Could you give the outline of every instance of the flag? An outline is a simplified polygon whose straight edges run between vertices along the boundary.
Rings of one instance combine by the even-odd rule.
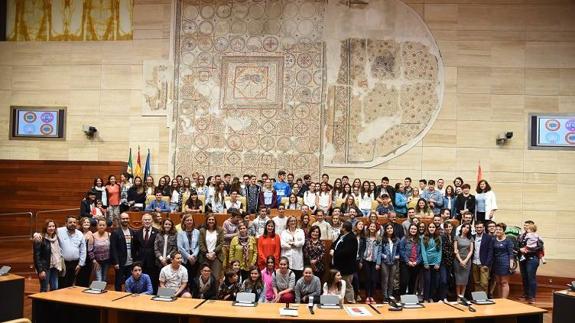
[[[141,159],[140,156],[140,148],[138,147],[137,159],[136,164],[134,171],[134,177],[142,177]]]
[[[150,157],[151,159],[150,153],[150,149],[148,149],[148,152],[145,165],[144,172],[144,181],[150,174],[151,162]]]
[[[483,178],[483,174],[481,166],[479,161],[478,165],[477,174],[477,183],[479,183]]]
[[[132,156],[132,152],[131,147],[129,153],[129,158],[127,166],[127,168],[126,172],[131,175],[133,175],[133,167]]]

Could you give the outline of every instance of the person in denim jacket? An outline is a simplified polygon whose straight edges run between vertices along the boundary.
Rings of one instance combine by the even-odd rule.
[[[400,294],[415,294],[415,287],[416,279],[421,269],[422,258],[420,244],[420,240],[418,230],[418,226],[414,224],[411,224],[406,235],[399,243],[400,265]]]
[[[391,222],[389,222],[383,226],[383,232],[382,241],[380,245],[380,256],[377,262],[377,266],[381,268],[382,276],[381,283],[383,296],[387,300],[393,293],[395,283],[394,281],[398,267],[399,257],[399,239],[395,237],[394,227]]]

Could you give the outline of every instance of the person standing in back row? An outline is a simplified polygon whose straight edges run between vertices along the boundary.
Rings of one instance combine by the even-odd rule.
[[[281,201],[283,197],[288,197],[291,193],[291,188],[287,182],[285,182],[286,171],[280,170],[278,173],[278,180],[273,186],[274,189],[276,193],[277,199],[277,205],[281,204]]]

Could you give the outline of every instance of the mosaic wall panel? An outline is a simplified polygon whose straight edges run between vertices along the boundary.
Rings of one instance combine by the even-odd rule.
[[[341,2],[328,4],[326,19],[329,29],[323,34],[327,43],[328,89],[326,125],[326,139],[324,143],[324,166],[334,166],[374,167],[406,151],[418,142],[430,128],[440,109],[443,92],[443,68],[437,45],[426,26],[415,12],[399,1],[369,1],[364,4],[350,7]],[[329,22],[335,19],[345,20],[349,22],[344,28]],[[376,35],[374,30],[380,29]]]
[[[177,92],[177,105],[175,109],[175,126],[172,136],[175,155],[175,173],[190,174],[194,171],[210,174],[229,172],[236,175],[247,173],[259,174],[263,172],[276,173],[280,168],[301,174],[308,173],[318,176],[320,168],[321,135],[320,135],[324,56],[324,48],[322,41],[324,1],[294,0],[265,0],[201,1],[181,1],[178,10],[178,46],[176,50]]]
[[[274,173],[281,168],[301,175],[307,173],[318,175],[322,166],[372,167],[402,153],[417,143],[431,126],[441,106],[443,86],[443,67],[435,41],[415,12],[398,0],[367,1],[363,3],[343,1],[307,0],[190,0],[178,2],[176,63],[176,94],[172,140],[173,162],[176,173],[189,174],[196,170],[208,174],[230,172],[239,175],[246,173]]]

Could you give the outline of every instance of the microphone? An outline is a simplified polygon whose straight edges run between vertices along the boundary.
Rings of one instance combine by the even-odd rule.
[[[308,301],[308,307],[310,314],[314,315],[315,313],[313,308],[314,306],[313,300],[314,298],[313,296],[309,296]]]

